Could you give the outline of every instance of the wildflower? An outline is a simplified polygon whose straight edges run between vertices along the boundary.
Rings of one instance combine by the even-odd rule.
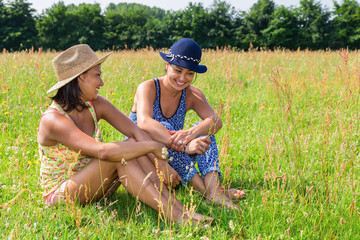
[[[20,113],[19,116],[22,116],[23,113]]]
[[[8,91],[3,91],[3,94],[6,94],[7,92]]]
[[[270,111],[274,109],[270,107],[269,110]]]
[[[1,74],[2,74],[1,70],[0,73]]]
[[[116,95],[116,93],[114,92],[112,93],[110,94],[112,95]]]
[[[262,106],[261,109],[264,109],[266,107]]]
[[[18,66],[13,66],[14,69],[18,68],[16,67]]]
[[[166,147],[163,147],[162,150],[162,158],[165,159],[166,159],[168,155],[168,151]]]
[[[27,162],[30,167],[32,163],[31,162],[31,161],[29,161]]]
[[[8,112],[3,113],[6,115],[7,115],[10,113]]]
[[[125,159],[123,158],[122,157],[121,164],[124,166],[126,166],[127,163]]]
[[[229,223],[229,227],[233,232],[235,228],[234,229],[234,225],[233,220],[230,220]]]

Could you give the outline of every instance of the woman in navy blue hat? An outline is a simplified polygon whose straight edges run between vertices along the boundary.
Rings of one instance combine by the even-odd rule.
[[[166,61],[166,75],[146,81],[138,85],[130,117],[134,121],[155,140],[168,146],[169,156],[169,164],[177,173],[173,174],[175,181],[180,177],[183,184],[190,184],[206,198],[222,206],[233,208],[239,208],[230,201],[244,196],[244,191],[233,189],[224,190],[220,185],[219,179],[221,175],[217,145],[214,134],[222,128],[222,121],[207,101],[205,96],[201,90],[191,85],[196,73],[203,73],[207,72],[207,67],[199,64],[201,60],[202,50],[196,42],[188,38],[183,38],[173,44],[168,54],[160,52],[160,56]],[[183,129],[186,113],[190,110],[194,110],[203,121],[196,124],[189,129]],[[195,167],[195,161],[198,165],[199,171]]]

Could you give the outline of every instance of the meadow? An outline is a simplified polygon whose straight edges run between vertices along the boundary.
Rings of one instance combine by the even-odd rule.
[[[214,217],[214,222],[209,226],[190,225],[186,226],[172,225],[161,220],[156,212],[132,198],[121,186],[109,200],[82,206],[75,204],[62,205],[56,208],[45,206],[38,180],[40,164],[36,137],[38,124],[42,113],[52,103],[45,92],[57,81],[50,62],[57,53],[36,51],[12,53],[0,52],[0,239],[356,239],[360,239],[359,182],[360,165],[359,125],[360,55],[358,51],[258,51],[238,52],[225,49],[204,51],[202,64],[208,65],[208,73],[198,75],[194,85],[202,89],[211,105],[222,117],[223,127],[216,135],[219,148],[224,185],[246,190],[246,198],[238,202],[241,212],[210,205],[188,187],[178,186],[175,193],[182,203],[202,214]],[[125,113],[129,113],[137,86],[143,81],[164,75],[164,63],[155,50],[128,51],[114,52],[102,66],[104,84],[100,93]],[[100,122],[105,142],[121,140],[125,137],[106,123]],[[192,111],[187,116],[186,127],[199,120]],[[98,52],[99,57],[105,53]]]

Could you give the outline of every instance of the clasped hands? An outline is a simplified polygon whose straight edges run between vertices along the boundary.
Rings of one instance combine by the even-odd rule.
[[[197,136],[193,136],[189,130],[181,130],[177,131],[168,131],[168,132],[171,136],[170,135],[170,140],[169,147],[176,151],[183,151],[188,154],[197,154],[201,155],[205,153],[209,148],[210,143],[211,145],[211,141],[208,136],[204,136],[196,138],[195,137]]]

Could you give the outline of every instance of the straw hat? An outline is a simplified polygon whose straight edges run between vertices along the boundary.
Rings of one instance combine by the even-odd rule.
[[[201,48],[194,40],[187,38],[182,38],[173,44],[168,54],[161,52],[159,52],[160,55],[165,61],[175,65],[189,69],[198,73],[203,73],[207,71],[207,67],[204,65],[198,65],[201,61],[202,52]]]
[[[83,73],[95,66],[104,62],[107,58],[112,52],[99,59],[93,50],[86,44],[80,44],[69,48],[54,58],[52,62],[58,82],[46,92],[49,93],[59,89],[76,78]]]

